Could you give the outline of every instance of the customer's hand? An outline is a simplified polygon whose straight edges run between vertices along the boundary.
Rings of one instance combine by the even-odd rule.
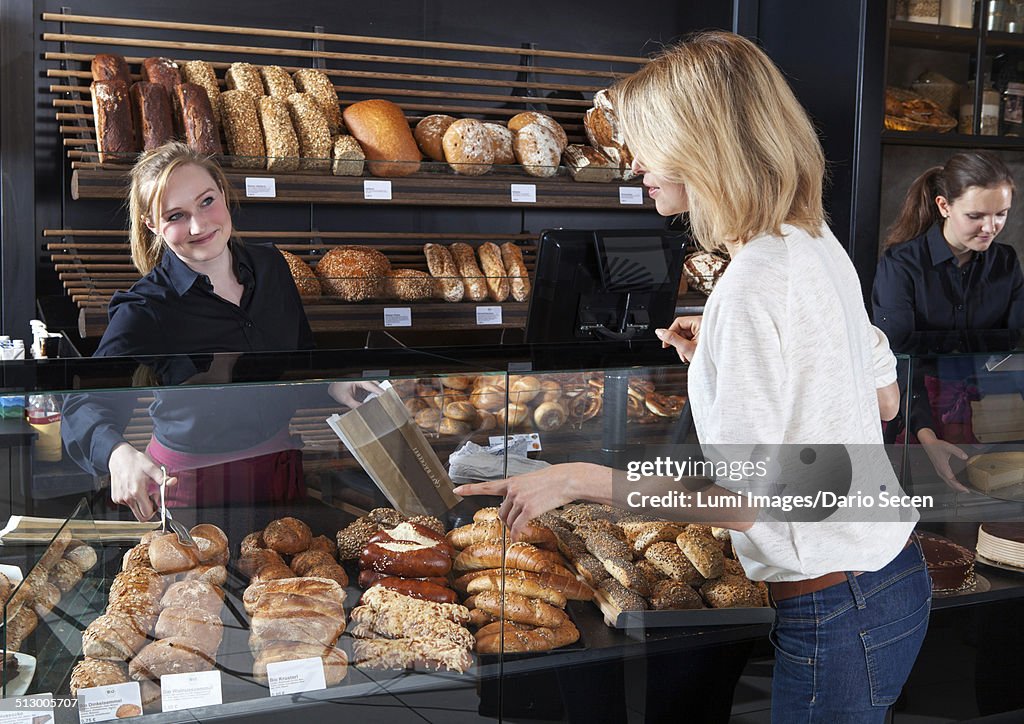
[[[153,483],[158,489],[163,479],[161,468],[151,458],[135,449],[128,442],[122,442],[112,451],[108,463],[111,479],[111,499],[115,504],[126,505],[131,509],[137,520],[146,521],[153,517],[159,503],[159,492],[154,498],[150,493]],[[167,485],[173,485],[178,481],[172,477],[167,480]]]
[[[375,394],[380,394],[383,390],[378,383],[371,381],[360,381],[358,382],[336,382],[329,385],[328,392],[334,400],[353,409],[359,406],[365,401],[354,396],[357,390],[363,390]]]
[[[969,492],[971,491],[958,480],[950,465],[951,458],[957,458],[963,460],[968,459],[968,454],[956,445],[938,438],[930,428],[923,428],[916,434],[930,460],[937,474],[949,487],[958,492]]]
[[[656,329],[656,335],[662,342],[663,348],[674,347],[683,362],[688,362],[692,359],[695,352],[702,320],[702,316],[686,316],[676,318],[668,329]]]
[[[498,481],[462,485],[455,488],[454,492],[461,496],[484,495],[496,495],[505,497],[498,514],[509,528],[513,540],[517,540],[529,522],[544,513],[578,499],[597,500],[606,500],[611,497],[612,483],[612,471],[608,468],[586,463],[564,463],[534,472]]]

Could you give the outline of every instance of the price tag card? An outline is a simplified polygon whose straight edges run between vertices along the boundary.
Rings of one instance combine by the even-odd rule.
[[[510,445],[520,440],[526,439],[530,442],[527,448],[528,452],[539,451],[542,449],[539,433],[522,433],[508,436],[508,444]],[[501,436],[489,436],[489,444],[491,447],[503,445],[505,438]]]
[[[140,686],[138,682],[129,682],[121,684],[82,689],[78,690],[78,700],[79,716],[81,724],[140,716],[143,712]]]
[[[476,306],[476,324],[481,326],[488,325],[502,325],[502,306]]]
[[[392,200],[392,184],[391,180],[367,179],[364,182],[364,200]]]
[[[54,709],[55,705],[74,702],[75,700],[68,700],[54,699],[52,693],[42,693],[29,696],[13,697],[0,700],[0,724],[47,724],[54,721]]]
[[[384,320],[384,327],[412,327],[412,317],[411,308],[407,307],[401,308],[384,308],[383,312]]]
[[[310,658],[270,663],[266,666],[270,693],[271,696],[277,696],[326,689],[326,681],[323,666],[323,660],[319,657]]]
[[[619,200],[621,205],[643,205],[643,187],[633,186],[619,186]]]
[[[536,203],[536,188],[535,184],[518,184],[514,183],[510,185],[511,201],[515,203]]]
[[[275,178],[246,177],[245,182],[246,196],[252,198],[276,198],[276,182]]]
[[[167,674],[161,677],[162,710],[166,712],[222,704],[221,672],[217,670],[177,674]]]

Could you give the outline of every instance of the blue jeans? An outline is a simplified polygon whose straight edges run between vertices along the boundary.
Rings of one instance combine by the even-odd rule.
[[[896,701],[917,657],[927,629],[931,602],[931,583],[916,535],[912,543],[880,571],[847,575],[847,581],[813,593],[794,597],[777,603],[777,615],[770,636],[776,651],[772,690],[772,724],[808,723],[849,724],[870,724],[884,722],[887,709]]]

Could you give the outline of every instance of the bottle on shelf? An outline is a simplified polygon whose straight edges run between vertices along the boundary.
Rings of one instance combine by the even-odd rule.
[[[994,136],[999,134],[1000,93],[992,87],[986,75],[983,79],[983,85],[981,109],[981,122],[980,135],[987,135]],[[974,103],[976,91],[976,81],[971,79],[961,93],[961,100],[958,133],[972,135],[974,131]]]
[[[35,456],[37,460],[48,462],[59,462],[62,456],[61,423],[60,405],[55,395],[47,394],[29,396],[25,412],[29,423],[38,435],[35,445]]]
[[[941,25],[964,28],[972,28],[974,25],[974,0],[942,0],[940,20]]]

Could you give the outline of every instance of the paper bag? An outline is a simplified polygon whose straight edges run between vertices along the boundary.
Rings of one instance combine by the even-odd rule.
[[[428,514],[440,517],[462,500],[452,492],[454,486],[439,459],[394,389],[389,388],[377,397],[342,415],[332,415],[327,422],[396,510],[406,515]]]

